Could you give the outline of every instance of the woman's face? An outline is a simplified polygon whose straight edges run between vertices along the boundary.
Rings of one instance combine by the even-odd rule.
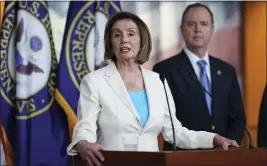
[[[139,30],[136,24],[130,19],[123,19],[121,20],[116,21],[112,27],[111,34],[111,41],[114,53],[118,61],[119,60],[129,60],[133,59],[133,61],[138,54],[140,49],[140,40],[141,42],[140,34]]]

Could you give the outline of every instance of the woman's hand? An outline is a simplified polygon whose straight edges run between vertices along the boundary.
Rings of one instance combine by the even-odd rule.
[[[91,166],[101,166],[101,162],[105,161],[104,160],[104,158],[100,151],[104,149],[102,145],[94,143],[90,143],[84,140],[82,140],[76,144],[75,148],[78,152],[81,157],[85,162]]]
[[[235,147],[239,147],[239,146],[235,140],[231,140],[226,138],[219,135],[216,135],[213,140],[213,144],[216,146],[220,146],[223,147],[224,150],[228,150],[228,147],[231,146]]]

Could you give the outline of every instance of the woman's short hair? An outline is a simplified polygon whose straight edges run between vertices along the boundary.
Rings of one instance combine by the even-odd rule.
[[[113,50],[111,40],[112,27],[116,21],[124,19],[129,19],[133,21],[137,26],[139,30],[141,40],[140,45],[140,50],[138,54],[135,59],[137,63],[142,64],[148,61],[151,52],[152,46],[151,36],[149,30],[147,26],[139,17],[134,14],[127,12],[119,12],[111,16],[111,17],[106,24],[104,35],[105,51],[105,52],[104,56],[106,60],[111,59],[112,61],[116,61],[116,57]]]

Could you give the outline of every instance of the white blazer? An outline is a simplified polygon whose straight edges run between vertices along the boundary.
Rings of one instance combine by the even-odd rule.
[[[127,90],[117,69],[114,62],[105,67],[87,74],[82,80],[80,86],[80,96],[78,104],[78,121],[74,128],[72,140],[71,144],[68,146],[67,151],[69,155],[76,155],[77,151],[72,147],[82,140],[103,145],[105,150],[119,150],[123,151],[126,144],[131,144],[131,139],[133,144],[138,144],[136,151],[159,151],[158,146],[158,136],[161,132],[165,140],[171,143],[173,142],[173,135],[166,97],[164,88],[158,74],[152,71],[141,68],[144,80],[145,89],[147,94],[149,107],[149,117],[143,129],[138,114],[128,94]],[[175,130],[176,142],[176,146],[189,149],[198,148],[212,148],[214,135],[216,134],[202,131],[196,132],[183,127],[176,117],[175,112],[175,105],[167,81],[165,80],[166,87],[172,115]]]

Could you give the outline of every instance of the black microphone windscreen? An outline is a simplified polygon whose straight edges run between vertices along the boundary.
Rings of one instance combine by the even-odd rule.
[[[188,73],[188,77],[193,80],[196,80],[196,78],[192,73]]]
[[[160,74],[159,76],[161,81],[164,83],[164,78],[165,78],[163,74]]]

